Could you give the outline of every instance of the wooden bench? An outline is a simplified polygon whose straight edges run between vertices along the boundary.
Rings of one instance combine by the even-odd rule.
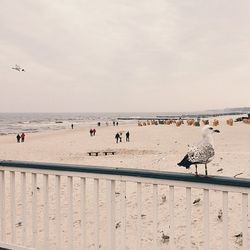
[[[106,155],[110,154],[114,155],[116,153],[113,151],[105,151],[103,152],[105,156]]]
[[[103,153],[106,157],[106,155],[110,154],[114,155],[116,153],[113,151],[106,151],[102,152],[87,152],[89,156],[97,156],[101,153]]]
[[[101,152],[88,152],[89,156],[94,156],[92,155],[97,156],[99,156],[97,155]]]

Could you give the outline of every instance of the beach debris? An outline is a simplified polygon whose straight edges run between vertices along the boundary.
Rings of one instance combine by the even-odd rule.
[[[145,218],[147,216],[145,214],[141,214],[141,218]]]
[[[202,199],[198,198],[194,200],[193,203],[194,205],[199,203],[201,200]]]
[[[37,187],[37,190],[40,190],[40,187]]]
[[[222,172],[223,170],[223,168],[221,168],[216,171],[218,172]]]
[[[115,192],[116,195],[120,195],[120,192]]]
[[[195,174],[198,175],[197,169],[197,165],[202,164],[206,165],[205,166],[205,175],[207,175],[207,164],[213,160],[215,152],[213,142],[213,133],[217,133],[221,132],[218,130],[214,130],[211,126],[207,125],[202,128],[202,139],[200,143],[195,146],[191,147],[187,153],[182,160],[176,165],[184,167],[187,169],[189,169],[191,165],[195,165]]]
[[[239,173],[235,175],[234,176],[235,179],[236,177],[243,174],[243,172],[242,172],[240,173]]]
[[[119,221],[118,223],[117,221],[115,228],[118,229],[121,225],[121,221]]]
[[[221,208],[218,213],[218,216],[217,216],[220,221],[222,221],[223,212]]]
[[[17,71],[20,72],[25,72],[24,68],[23,68],[20,66],[16,64],[16,65],[12,67],[12,69]]]
[[[243,245],[243,241],[242,236],[243,238],[243,233],[242,232],[233,236],[236,238],[235,243],[241,246]]]
[[[22,226],[22,222],[18,222],[16,225],[16,227],[18,227]]]
[[[163,203],[166,202],[166,195],[162,195],[161,199],[162,197],[162,201]]]
[[[162,235],[161,234],[161,239],[162,243],[165,243],[169,241],[170,238],[171,237],[165,234],[164,235],[164,231],[161,231]]]
[[[243,237],[243,233],[241,231],[241,233],[234,235],[234,237],[239,238],[239,237]]]

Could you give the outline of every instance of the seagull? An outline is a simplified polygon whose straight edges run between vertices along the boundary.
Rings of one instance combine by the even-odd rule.
[[[25,72],[25,70],[18,65],[17,64],[13,67],[11,68],[14,70],[16,70],[20,72],[23,71],[21,72]]]
[[[205,175],[207,175],[207,164],[213,160],[215,152],[214,149],[214,144],[213,133],[220,133],[220,131],[218,130],[214,130],[211,126],[207,125],[202,128],[202,139],[197,145],[190,148],[190,149],[182,160],[176,165],[186,167],[186,170],[187,169],[191,168],[189,167],[194,164],[196,168],[195,173],[197,176],[198,174],[197,169],[197,165],[200,164],[204,164],[205,166]]]

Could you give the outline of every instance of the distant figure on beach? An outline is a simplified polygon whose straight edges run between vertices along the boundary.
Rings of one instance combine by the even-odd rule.
[[[121,139],[119,133],[116,133],[115,137],[116,141],[117,144],[119,142],[119,138],[121,142]]]
[[[101,126],[101,122],[98,122],[97,125],[100,126]]]
[[[72,130],[74,127],[74,125],[72,123],[71,126]]]
[[[94,137],[96,133],[96,131],[95,127],[92,131],[93,135]]]
[[[25,134],[23,132],[21,135],[21,142],[24,142],[25,136]]]
[[[91,128],[90,130],[89,133],[90,131],[90,136],[94,135],[93,134],[93,130]]]
[[[17,138],[17,143],[20,143],[20,138],[22,137],[18,134],[17,133],[16,140]]]
[[[118,126],[118,122],[116,122],[116,126]]]
[[[129,141],[130,134],[129,131],[127,131],[126,136],[126,142],[130,142]]]
[[[115,126],[115,121],[113,121],[113,126]]]
[[[120,139],[119,137],[121,143],[122,141],[122,132],[119,133]]]

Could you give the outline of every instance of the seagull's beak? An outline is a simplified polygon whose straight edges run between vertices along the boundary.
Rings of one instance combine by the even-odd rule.
[[[218,130],[212,130],[216,133],[220,133],[220,131]]]

